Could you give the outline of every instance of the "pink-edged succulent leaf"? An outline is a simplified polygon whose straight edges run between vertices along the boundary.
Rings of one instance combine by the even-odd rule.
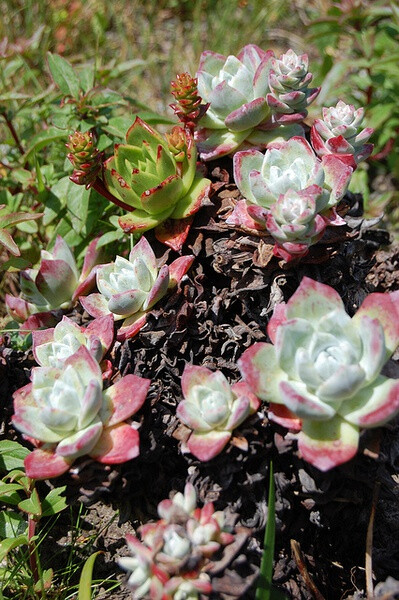
[[[191,453],[197,458],[202,461],[209,461],[222,451],[229,441],[231,437],[231,432],[221,431],[213,431],[205,433],[197,434],[193,432],[188,440],[187,445]]]
[[[187,273],[193,263],[196,258],[192,255],[186,255],[188,256],[183,256],[176,259],[169,265],[169,289],[170,289],[178,285],[178,284],[186,273]]]
[[[147,316],[145,312],[140,311],[129,317],[123,321],[122,325],[117,332],[117,340],[120,342],[133,338],[145,325],[147,321]]]
[[[70,366],[77,371],[82,379],[88,382],[91,379],[101,381],[101,370],[98,363],[91,354],[89,350],[85,346],[81,346],[74,354],[65,360],[65,367]]]
[[[303,458],[308,462],[322,471],[326,471],[348,461],[355,456],[358,448],[359,433],[358,428],[345,421],[337,415],[334,418],[324,422],[308,421],[303,422],[303,428],[299,435],[298,442],[298,446]]]
[[[90,338],[94,337],[99,339],[101,343],[102,347],[102,355],[103,357],[111,347],[114,339],[114,320],[112,314],[109,314],[102,317],[95,319],[88,324],[86,328],[82,330],[84,334]]]
[[[273,403],[269,403],[268,416],[271,420],[288,429],[291,429],[295,431],[300,431],[302,427],[302,420],[293,413],[285,406],[281,404]]]
[[[273,313],[271,317],[267,326],[267,332],[269,337],[274,345],[276,341],[276,333],[279,326],[287,320],[286,309],[287,303],[283,302],[275,305]]]
[[[158,301],[164,297],[167,292],[169,285],[170,280],[169,275],[169,265],[163,265],[159,271],[157,278],[152,287],[146,299],[142,305],[142,309],[145,311],[151,309]]]
[[[13,239],[10,233],[10,232],[5,229],[0,228],[0,244],[4,246],[9,252],[15,256],[20,256],[20,251],[17,245]]]
[[[199,129],[196,136],[197,144],[200,154],[202,160],[206,162],[233,153],[241,144],[245,139],[248,131],[240,132],[223,131],[207,129]]]
[[[72,461],[55,454],[52,450],[42,449],[38,448],[31,452],[24,460],[25,471],[28,478],[37,480],[50,479],[61,475],[68,471],[72,463]]]
[[[147,190],[141,194],[141,203],[144,210],[151,215],[157,215],[164,212],[170,206],[171,198],[175,198],[181,195],[183,188],[182,179],[177,175],[171,175],[156,186]]]
[[[72,296],[72,300],[77,300],[80,296],[84,296],[91,292],[95,287],[96,283],[97,271],[101,265],[95,265],[88,276],[79,283],[74,292]]]
[[[261,172],[264,159],[264,155],[256,149],[251,149],[238,152],[234,155],[233,160],[234,180],[237,186],[244,197],[246,199],[250,202],[256,204],[256,199],[252,192],[250,185],[250,173],[253,171]]]
[[[225,122],[228,129],[239,132],[255,127],[269,116],[270,112],[268,105],[265,98],[259,97],[252,101],[241,106],[237,109],[233,111],[226,117]]]
[[[97,461],[104,464],[120,464],[137,457],[139,454],[139,435],[136,429],[125,423],[120,423],[104,429],[97,443],[90,453],[90,456]]]
[[[92,275],[91,274],[95,266],[99,265],[101,262],[102,249],[97,247],[98,242],[100,238],[98,237],[91,241],[86,250],[82,269],[80,277],[80,281],[82,282]]]
[[[63,303],[71,300],[76,287],[76,276],[73,269],[63,260],[44,260],[41,261],[40,268],[35,281],[38,291],[44,296],[51,306],[57,308]]]
[[[104,391],[103,396],[106,401],[107,405],[101,417],[103,422],[106,426],[112,426],[128,419],[140,409],[146,398],[151,381],[147,379],[136,376],[132,374],[128,374]]]
[[[248,398],[250,406],[250,414],[255,413],[258,409],[260,405],[260,401],[258,397],[253,393],[248,384],[244,381],[239,381],[232,385],[231,388],[234,394],[238,397],[244,396]]]
[[[304,383],[295,381],[281,381],[279,386],[281,402],[292,412],[300,418],[316,420],[324,420],[331,419],[335,414],[335,407],[322,401],[314,395],[309,393]]]
[[[183,394],[185,398],[189,398],[190,391],[194,386],[199,385],[205,385],[209,379],[211,372],[208,368],[194,365],[186,364],[181,379],[181,385]]]
[[[337,309],[341,311],[346,311],[341,298],[335,290],[329,286],[316,281],[308,277],[304,277],[301,282],[299,287],[287,303],[286,308],[286,315],[287,319],[298,318],[303,318],[308,319],[310,314],[312,321],[317,321],[326,313]]]
[[[254,394],[263,400],[269,401],[280,402],[280,397],[279,384],[282,379],[286,379],[286,375],[280,370],[277,364],[275,347],[270,344],[262,342],[258,342],[249,347],[242,355],[238,362],[239,369],[243,378]]]
[[[23,299],[18,297],[13,296],[9,294],[5,294],[5,302],[7,311],[13,318],[19,322],[26,320],[30,315],[31,312],[29,303]]]
[[[338,413],[345,417],[346,421],[363,428],[374,427],[384,424],[395,416],[399,411],[399,380],[391,379],[385,377],[381,375],[368,387],[359,390],[354,398],[346,401],[342,405]]]
[[[322,164],[325,176],[325,184],[331,188],[333,199],[336,203],[343,197],[349,184],[353,172],[353,168],[334,155],[327,155],[322,158]]]
[[[240,396],[232,402],[231,413],[226,423],[223,427],[226,430],[231,432],[235,428],[239,426],[250,414],[250,402],[248,397],[244,396]]]
[[[101,422],[98,421],[70,436],[60,441],[55,450],[56,456],[61,456],[69,460],[74,460],[79,457],[87,454],[91,451],[98,441],[103,430],[103,426]]]
[[[155,228],[155,236],[157,240],[173,249],[176,252],[180,252],[186,240],[193,220],[192,215],[183,219],[176,220],[171,218],[164,221]]]
[[[248,206],[245,200],[239,200],[235,205],[233,210],[226,220],[226,224],[241,227],[248,229],[257,231],[260,230],[264,230],[266,226],[266,216],[267,212],[264,208],[253,205]],[[252,209],[255,209],[256,215],[258,218],[255,219]]]
[[[79,297],[79,301],[88,314],[93,317],[98,318],[106,316],[112,314],[108,307],[108,303],[105,297],[98,293],[93,293],[86,297],[85,296]]]
[[[281,258],[287,263],[300,259],[307,255],[309,251],[309,244],[299,243],[287,242],[283,244],[276,242],[276,243],[273,249],[273,254],[279,258]]]
[[[133,263],[135,259],[140,258],[144,263],[148,269],[152,273],[157,273],[157,263],[154,251],[145,236],[142,236],[138,242],[133,247],[129,254],[129,261]]]
[[[115,318],[124,318],[139,311],[147,301],[145,292],[139,289],[133,289],[117,293],[112,295],[107,304],[109,310],[113,313]]]
[[[200,410],[194,403],[182,400],[178,405],[176,412],[177,417],[188,427],[196,431],[205,432],[211,431],[213,429],[211,425],[206,422]]]
[[[52,327],[57,324],[62,315],[57,314],[56,311],[48,311],[32,314],[21,326],[21,333],[42,329],[43,328]]]
[[[387,294],[383,293],[373,293],[367,296],[354,316],[353,321],[360,326],[361,320],[364,314],[372,319],[377,319],[381,324],[384,330],[385,338],[385,343],[387,350],[387,360],[399,345],[399,291],[395,291]]]

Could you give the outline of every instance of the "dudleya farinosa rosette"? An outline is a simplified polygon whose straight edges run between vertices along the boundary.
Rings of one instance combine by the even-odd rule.
[[[271,403],[269,414],[271,418],[285,426],[301,430],[299,434],[299,448],[305,460],[324,471],[351,459],[357,452],[360,429],[376,427],[385,423],[399,413],[399,380],[388,378],[381,374],[381,369],[399,344],[399,291],[388,294],[374,293],[367,296],[354,316],[350,318],[338,293],[332,288],[305,277],[297,290],[287,303],[277,305],[268,326],[268,334],[274,345],[266,343],[257,343],[245,351],[238,362],[243,378],[258,397]]]
[[[246,45],[236,57],[231,55],[227,57],[210,51],[202,52],[198,73],[198,91],[205,103],[211,103],[200,123],[201,128],[197,131],[196,138],[201,158],[206,161],[232,153],[243,147],[253,146],[264,148],[272,141],[286,139],[296,135],[303,135],[303,128],[297,124],[307,115],[306,107],[317,95],[319,88],[307,89],[312,77],[307,71],[307,55],[297,56],[292,50],[276,60],[273,51],[264,51],[255,45]]]
[[[267,228],[276,241],[274,253],[288,261],[305,255],[310,245],[316,242],[322,235],[327,225],[339,225],[345,223],[335,212],[334,208],[345,193],[352,174],[352,168],[333,156],[324,156],[320,161],[305,138],[295,136],[289,140],[274,144],[264,154],[254,149],[237,152],[234,157],[234,177],[236,184],[245,200],[239,201],[235,210],[227,220],[228,224],[246,226],[250,228]]]
[[[368,127],[361,130],[361,124],[364,117],[364,108],[355,109],[354,105],[349,105],[340,100],[335,107],[322,108],[323,119],[316,119],[311,129],[311,140],[316,153],[320,156],[331,154],[335,155],[355,169],[358,163],[368,158],[373,150],[373,144],[367,143],[374,130]]]
[[[77,458],[87,455],[96,460],[105,464],[118,464],[136,457],[139,453],[139,436],[137,430],[126,422],[143,404],[151,381],[129,374],[103,391],[102,373],[98,363],[85,346],[81,346],[76,352],[65,360],[62,367],[37,367],[32,370],[32,382],[14,393],[14,426],[33,441],[37,448],[25,458],[25,468],[27,476],[36,479],[45,479],[58,476],[67,471]]]
[[[190,267],[194,259],[193,255],[182,256],[176,259],[169,265],[164,265],[158,269],[155,255],[147,239],[143,236],[130,252],[128,259],[117,255],[115,262],[100,266],[97,273],[97,287],[99,292],[80,298],[80,302],[88,313],[94,317],[100,317],[111,314],[116,321],[123,320],[122,326],[118,329],[117,338],[121,341],[134,336],[146,323],[146,313],[173,287],[180,281]]]

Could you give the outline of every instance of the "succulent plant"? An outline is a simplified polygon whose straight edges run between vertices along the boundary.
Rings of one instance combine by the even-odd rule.
[[[139,453],[139,432],[126,422],[144,403],[151,380],[131,375],[126,376],[104,391],[100,366],[85,346],[81,346],[74,354],[66,359],[62,368],[50,367],[37,367],[32,370],[32,382],[14,393],[14,411],[13,424],[38,447],[25,458],[25,468],[27,476],[36,479],[44,479],[56,477],[67,471],[77,458],[87,455],[102,463],[109,464],[118,464],[136,457]]]
[[[375,427],[384,424],[399,412],[399,381],[382,376],[381,369],[399,344],[399,291],[388,294],[373,293],[366,297],[356,314],[351,319],[346,312],[341,298],[333,288],[305,277],[297,290],[286,304],[277,305],[268,326],[268,334],[274,344],[258,343],[247,349],[238,362],[243,378],[258,397],[271,403],[269,417],[286,426],[301,430],[299,434],[299,448],[305,460],[324,471],[349,460],[357,453],[359,429]]]
[[[108,315],[89,322],[88,327],[81,327],[66,316],[55,327],[33,332],[32,336],[33,340],[33,352],[36,362],[43,367],[49,367],[62,368],[65,360],[75,353],[82,346],[86,346],[94,358],[100,363],[105,353],[109,350],[114,338],[114,321],[112,315]]]
[[[345,222],[336,215],[334,208],[343,196],[351,178],[352,168],[333,156],[325,156],[321,160],[316,156],[308,142],[302,137],[295,136],[288,141],[274,144],[264,154],[254,149],[238,152],[234,157],[234,180],[247,203],[246,212],[241,202],[225,222],[233,225],[242,224],[250,228],[267,228],[276,241],[275,254],[288,260],[306,254],[309,246],[319,239],[327,225],[339,225]]]
[[[100,254],[96,247],[98,239],[93,240],[88,247],[83,264],[82,272],[79,274],[74,256],[64,239],[58,235],[53,248],[51,252],[45,250],[41,250],[41,260],[39,269],[28,269],[20,273],[21,298],[16,298],[10,295],[6,294],[6,304],[8,311],[17,321],[24,322],[24,327],[29,316],[38,313],[46,313],[53,310],[70,308],[79,296],[88,293],[94,286],[97,266],[100,259]]]
[[[280,196],[276,203],[271,206],[266,218],[266,228],[276,241],[273,251],[276,256],[283,258],[286,262],[303,257],[308,253],[310,246],[314,244],[323,236],[325,229],[328,225],[338,225],[345,224],[344,220],[331,210],[329,214],[321,214],[324,208],[323,189],[316,185],[311,185],[303,190],[297,191],[291,189]]]
[[[307,106],[316,98],[319,93],[321,88],[308,88],[313,78],[312,74],[308,72],[308,56],[305,54],[298,56],[291,48],[279,58],[272,58],[268,81],[271,92],[267,96],[267,102],[275,116],[276,122],[283,123],[301,122],[307,115]]]
[[[207,50],[202,53],[197,74],[199,93],[205,102],[210,104],[205,116],[201,119],[201,127],[196,134],[196,138],[201,158],[207,161],[235,152],[243,146],[254,146],[265,148],[269,142],[289,138],[295,135],[303,135],[303,128],[296,124],[290,124],[289,119],[285,119],[286,123],[282,126],[272,118],[272,111],[266,99],[270,91],[269,84],[269,76],[274,55],[271,50],[265,52],[255,45],[246,45],[236,57],[231,55],[227,57]]]
[[[196,493],[191,483],[185,485],[184,495],[179,493],[171,500],[164,500],[158,506],[158,512],[161,520],[141,526],[139,530],[142,541],[128,534],[126,538],[132,557],[124,557],[118,560],[120,566],[131,573],[128,579],[128,585],[133,589],[133,599],[140,599],[148,594],[152,600],[164,600],[169,597],[178,600],[185,598],[197,599],[200,593],[208,594],[213,590],[208,577],[202,570],[214,553],[222,547],[234,541],[234,535],[225,531],[225,519],[222,511],[215,512],[212,502],[207,504],[201,509],[196,507]]]
[[[82,305],[91,316],[98,317],[113,314],[115,320],[125,320],[117,335],[117,339],[122,340],[132,337],[146,324],[146,313],[166,294],[168,290],[177,284],[190,267],[195,257],[191,255],[179,257],[169,265],[165,265],[158,269],[154,252],[145,237],[142,237],[129,254],[129,259],[117,256],[115,262],[100,266],[97,272],[97,287],[100,293],[94,293],[80,299]]]
[[[311,129],[311,138],[312,144],[316,152],[319,156],[323,156],[332,154],[337,156],[343,161],[355,169],[358,163],[370,156],[374,146],[367,143],[374,130],[370,128],[361,129],[360,127],[364,117],[364,108],[355,109],[354,105],[349,105],[340,100],[335,107],[325,108],[322,109],[323,119],[316,119]]]
[[[0,212],[6,209],[4,213],[0,215],[0,244],[6,248],[9,252],[15,256],[20,256],[20,250],[7,229],[16,225],[22,222],[39,219],[44,215],[42,213],[9,212],[5,204],[0,204]]]
[[[222,451],[231,438],[233,429],[239,426],[248,416],[256,411],[259,405],[258,399],[254,396],[243,382],[238,382],[231,387],[224,375],[219,371],[213,372],[204,367],[186,365],[181,379],[184,400],[179,403],[176,414],[181,421],[193,430],[187,444],[189,451],[202,461],[210,460]]]
[[[99,151],[94,145],[94,135],[90,132],[83,132],[75,131],[69,138],[69,143],[65,145],[70,151],[67,156],[74,167],[74,171],[70,179],[75,183],[79,185],[84,185],[88,188],[92,185],[101,172],[104,157],[104,153]]]
[[[132,208],[131,212],[119,219],[119,224],[124,231],[130,233],[137,231],[143,232],[158,226],[167,219],[177,221],[189,218],[200,209],[203,198],[207,196],[210,190],[210,181],[196,171],[197,150],[192,136],[189,131],[177,126],[166,141],[146,123],[138,117],[125,136],[127,143],[116,145],[114,155],[104,163],[105,184],[112,194]]]
[[[193,78],[189,73],[182,73],[176,75],[176,80],[171,82],[171,94],[175,97],[176,102],[170,105],[181,122],[192,131],[200,118],[204,115],[209,105],[202,104],[202,99],[198,92],[198,82],[197,78]]]

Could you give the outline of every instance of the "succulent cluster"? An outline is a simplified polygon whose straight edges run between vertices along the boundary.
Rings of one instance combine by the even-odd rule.
[[[242,376],[254,393],[263,400],[270,402],[270,417],[281,424],[300,430],[299,447],[304,459],[324,471],[349,460],[357,453],[359,429],[380,426],[399,413],[399,381],[382,376],[381,369],[399,344],[399,291],[388,294],[374,293],[368,295],[353,318],[349,317],[337,292],[330,287],[305,277],[297,290],[286,304],[278,304],[268,325],[268,333],[273,344],[257,343],[245,351],[239,362]]]
[[[118,564],[129,573],[128,584],[132,588],[134,600],[149,596],[154,600],[164,600],[168,599],[181,600],[188,598],[194,600],[202,594],[211,594],[212,586],[208,576],[202,571],[204,567],[218,550],[234,541],[234,535],[225,531],[225,520],[223,512],[215,511],[212,503],[205,504],[203,508],[197,508],[196,494],[193,485],[188,483],[185,487],[184,494],[178,493],[170,500],[164,500],[158,506],[159,521],[141,526],[139,530],[141,541],[133,535],[127,535],[126,540],[132,556],[119,559]]]
[[[94,317],[100,317],[112,314],[115,320],[124,320],[117,334],[120,341],[134,336],[146,324],[146,314],[167,292],[178,283],[190,267],[194,259],[192,255],[179,257],[169,265],[164,265],[158,269],[155,255],[147,239],[143,236],[129,254],[129,260],[117,255],[115,262],[100,266],[97,271],[96,280],[99,292],[80,298],[80,302],[88,313]]]
[[[197,140],[202,160],[211,160],[237,151],[244,146],[254,146],[265,149],[269,143],[289,138],[295,135],[303,135],[303,129],[299,124],[307,114],[306,108],[319,93],[319,89],[307,89],[312,77],[308,70],[307,55],[298,56],[291,50],[276,60],[273,51],[265,51],[254,45],[246,45],[237,56],[225,56],[208,51],[202,52],[198,73],[198,90],[204,100],[210,105],[206,114],[201,121],[201,128],[197,133]]]
[[[219,371],[213,372],[204,367],[186,365],[181,381],[184,400],[180,402],[177,408],[177,415],[183,423],[193,430],[187,444],[189,451],[203,462],[209,460],[221,452],[231,438],[233,430],[241,424],[248,416],[256,411],[260,403],[244,382],[238,382],[231,387],[223,374]]]
[[[334,209],[344,194],[351,178],[352,168],[335,156],[327,155],[319,159],[308,142],[304,138],[296,136],[287,141],[272,145],[264,154],[254,149],[237,152],[234,157],[234,176],[236,184],[246,201],[244,209],[241,204],[226,221],[231,224],[243,224],[253,229],[258,225],[267,229],[276,241],[274,253],[287,261],[303,256],[308,252],[309,247],[322,236],[327,225],[340,225],[345,222],[337,216]]]

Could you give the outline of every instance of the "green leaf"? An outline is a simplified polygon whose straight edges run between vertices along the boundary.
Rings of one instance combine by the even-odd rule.
[[[68,179],[69,183],[67,197],[67,208],[71,223],[74,231],[79,234],[82,230],[86,222],[88,210],[90,191],[85,188],[85,186],[78,186]]]
[[[30,453],[27,449],[16,442],[7,440],[2,440],[4,441],[0,441],[0,470],[7,471],[15,469],[24,469],[24,458]]]
[[[49,492],[42,502],[42,517],[52,516],[64,510],[67,506],[66,499],[60,495],[66,490],[66,486],[61,486],[63,487],[55,488]]]
[[[123,231],[121,229],[107,232],[101,236],[97,244],[97,249],[108,244],[121,239],[124,235]]]
[[[170,118],[151,111],[141,111],[135,114],[136,118],[137,116],[151,125],[163,124],[164,125],[176,125],[176,121]]]
[[[102,107],[110,105],[126,105],[127,103],[120,94],[110,89],[100,89],[95,91],[90,95],[89,104],[98,107]]]
[[[94,564],[98,554],[102,553],[101,551],[97,551],[88,558],[85,563],[80,577],[78,595],[78,600],[91,600],[91,596],[92,576]]]
[[[84,93],[88,92],[93,88],[94,84],[95,70],[94,65],[85,65],[82,71],[79,72],[80,87],[81,87]]]
[[[34,591],[39,592],[39,593],[49,589],[51,585],[54,573],[52,568],[43,571],[40,578],[37,582],[34,587]]]
[[[49,127],[49,128],[40,132],[34,136],[30,140],[31,144],[29,148],[25,153],[21,159],[21,162],[27,162],[32,158],[33,154],[55,141],[67,138],[67,132],[59,129],[55,127]]]
[[[273,563],[275,540],[275,495],[274,482],[273,465],[270,461],[269,474],[269,486],[268,503],[267,522],[265,531],[263,552],[258,583],[255,598],[257,600],[271,600],[272,581],[273,569]]]
[[[22,501],[18,504],[18,508],[23,511],[29,514],[36,516],[41,516],[42,512],[42,509],[40,501],[37,490],[33,489],[31,496],[27,499]]]
[[[24,545],[28,545],[28,537],[25,535],[21,535],[17,537],[12,539],[5,539],[0,542],[0,562],[4,560],[4,559],[11,550],[17,547]]]
[[[80,90],[80,82],[71,65],[67,60],[58,55],[48,52],[47,55],[49,68],[54,81],[58,86],[63,94],[72,96],[73,98],[78,99]]]
[[[13,511],[2,511],[0,514],[0,537],[3,541],[8,538],[14,539],[21,535],[25,534],[27,531],[27,523],[23,516]]]
[[[21,498],[17,492],[24,492],[24,487],[17,483],[5,483],[4,481],[0,481],[0,501],[6,504],[17,505],[21,500]]]

